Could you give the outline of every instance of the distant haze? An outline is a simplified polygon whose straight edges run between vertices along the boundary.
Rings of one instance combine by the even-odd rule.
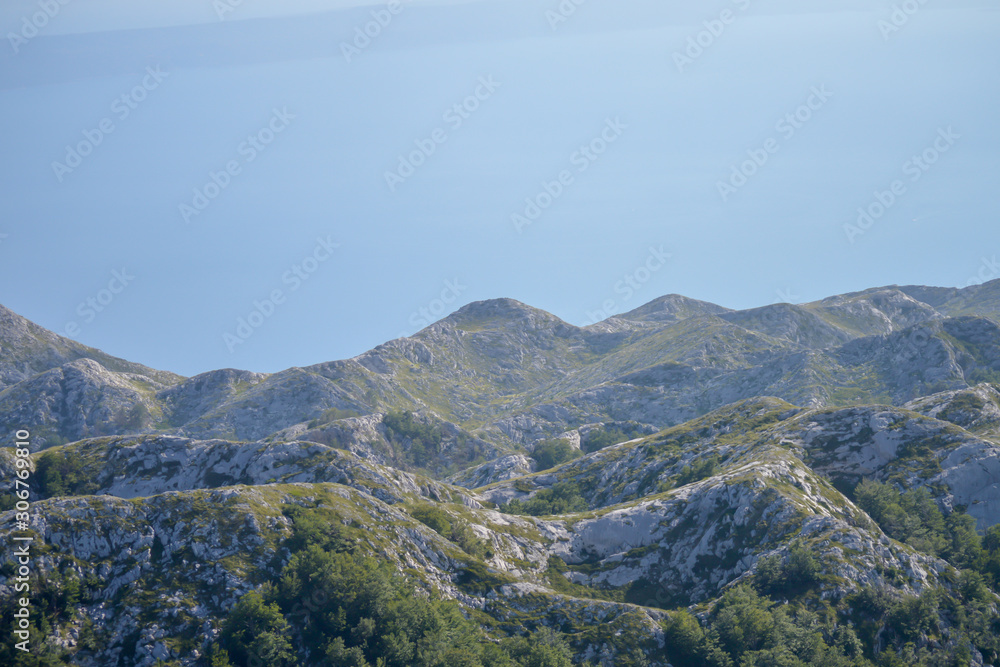
[[[672,292],[738,309],[782,301],[803,302],[887,283],[960,286],[1000,277],[1000,131],[1000,16],[996,2],[820,2],[609,0],[486,0],[470,2],[282,2],[207,0],[16,2],[0,6],[0,303],[47,328],[118,356],[187,375],[225,366],[265,372],[350,356],[417,329],[471,301],[510,296],[579,326]]]

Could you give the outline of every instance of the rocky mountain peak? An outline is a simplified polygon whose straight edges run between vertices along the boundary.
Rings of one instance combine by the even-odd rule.
[[[441,324],[448,325],[465,330],[481,330],[519,326],[529,329],[549,327],[564,323],[558,318],[551,314],[510,298],[498,298],[470,303],[443,320]]]
[[[732,310],[707,302],[689,298],[678,294],[670,294],[655,299],[633,310],[618,316],[619,319],[646,322],[651,322],[668,324],[699,315],[718,315]]]

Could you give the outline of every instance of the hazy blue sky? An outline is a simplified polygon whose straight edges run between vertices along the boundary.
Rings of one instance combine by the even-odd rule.
[[[513,297],[578,324],[675,292],[736,308],[805,300],[886,284],[964,285],[975,279],[1000,277],[1000,125],[1000,14],[995,1],[623,0],[476,0],[461,2],[388,2],[185,0],[6,0],[0,7],[0,196],[0,302],[35,322],[118,356],[188,375],[226,366],[267,372],[351,356],[421,326],[472,300]],[[876,214],[858,226],[859,207]]]

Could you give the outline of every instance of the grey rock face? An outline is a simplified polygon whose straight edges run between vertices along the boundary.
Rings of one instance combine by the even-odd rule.
[[[50,456],[71,456],[86,462],[88,479],[97,486],[92,495],[107,495],[123,498],[143,498],[174,491],[188,491],[238,485],[256,486],[279,483],[338,483],[374,495],[384,502],[395,503],[409,496],[422,496],[437,500],[452,499],[453,493],[440,483],[360,459],[351,453],[313,442],[241,443],[222,440],[200,441],[170,436],[125,436],[83,441],[49,452]],[[469,493],[467,505],[477,505]]]
[[[37,448],[90,436],[126,431],[142,431],[150,428],[159,409],[153,392],[163,387],[146,376],[109,371],[96,361],[89,359],[79,359],[36,375],[0,392],[0,425],[7,430],[26,428],[33,432],[32,446]]]
[[[928,416],[954,423],[972,433],[995,440],[1000,433],[1000,392],[993,385],[981,384],[969,389],[939,393],[917,399],[906,404],[902,407]]]
[[[452,484],[470,489],[474,489],[489,485],[494,483],[518,478],[533,471],[535,463],[525,455],[517,454],[511,454],[494,460],[474,468],[468,469],[450,477],[447,481]]]

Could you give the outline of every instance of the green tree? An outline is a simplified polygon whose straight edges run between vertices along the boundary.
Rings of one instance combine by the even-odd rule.
[[[906,596],[894,605],[889,611],[886,625],[895,632],[902,641],[917,641],[923,635],[936,629],[938,621],[938,596],[935,591],[929,590],[918,596]]]
[[[778,596],[792,596],[803,593],[820,580],[821,565],[812,553],[797,542],[791,546],[785,559],[776,553],[762,558],[757,563],[755,578],[755,586],[761,593]]]
[[[418,467],[426,467],[441,450],[444,435],[440,427],[419,422],[411,411],[391,411],[384,416],[382,423],[386,429],[388,438],[395,446],[396,453],[405,463]]]
[[[518,637],[507,640],[502,645],[511,657],[522,667],[572,667],[571,653],[564,639],[557,633],[547,628],[542,628],[529,638]]]
[[[292,519],[293,535],[285,541],[285,546],[294,553],[302,550],[311,545],[315,545],[326,551],[347,551],[353,549],[353,544],[347,536],[340,514],[328,508],[307,508],[293,505],[286,508],[284,513]]]
[[[631,436],[620,429],[615,428],[611,429],[604,429],[594,430],[587,434],[582,443],[582,448],[588,453],[592,453],[621,442],[629,440]]]
[[[217,644],[213,645],[209,653],[209,661],[210,667],[233,667],[228,654],[228,653]]]
[[[945,518],[946,544],[943,551],[944,557],[959,569],[974,567],[982,555],[982,541],[975,528],[975,519],[967,514],[959,512],[952,512]]]
[[[692,615],[685,611],[680,611],[671,615],[670,621],[666,624],[665,633],[668,654],[671,658],[671,663],[679,667],[693,666],[702,664],[705,641],[705,633],[699,622]]]
[[[723,596],[715,612],[713,622],[713,630],[717,633],[722,646],[736,661],[746,652],[763,649],[771,637],[775,624],[770,611],[771,602],[765,598],[761,598],[752,588],[744,585],[728,590]]]
[[[277,604],[267,604],[259,592],[253,591],[242,597],[235,606],[224,624],[221,636],[221,643],[231,658],[245,665],[252,656],[269,658],[267,664],[279,667],[288,663],[293,657],[292,648],[289,638],[289,627]]]
[[[911,490],[901,494],[891,486],[870,480],[864,480],[856,488],[854,494],[857,505],[870,515],[890,537],[903,542],[928,555],[943,557],[959,569],[986,567],[980,538],[975,529],[975,519],[961,511],[952,511],[946,517],[928,490],[923,487]]]
[[[997,589],[1000,585],[1000,523],[988,529],[982,543],[980,554],[975,566],[976,570],[982,573],[988,584]]]

